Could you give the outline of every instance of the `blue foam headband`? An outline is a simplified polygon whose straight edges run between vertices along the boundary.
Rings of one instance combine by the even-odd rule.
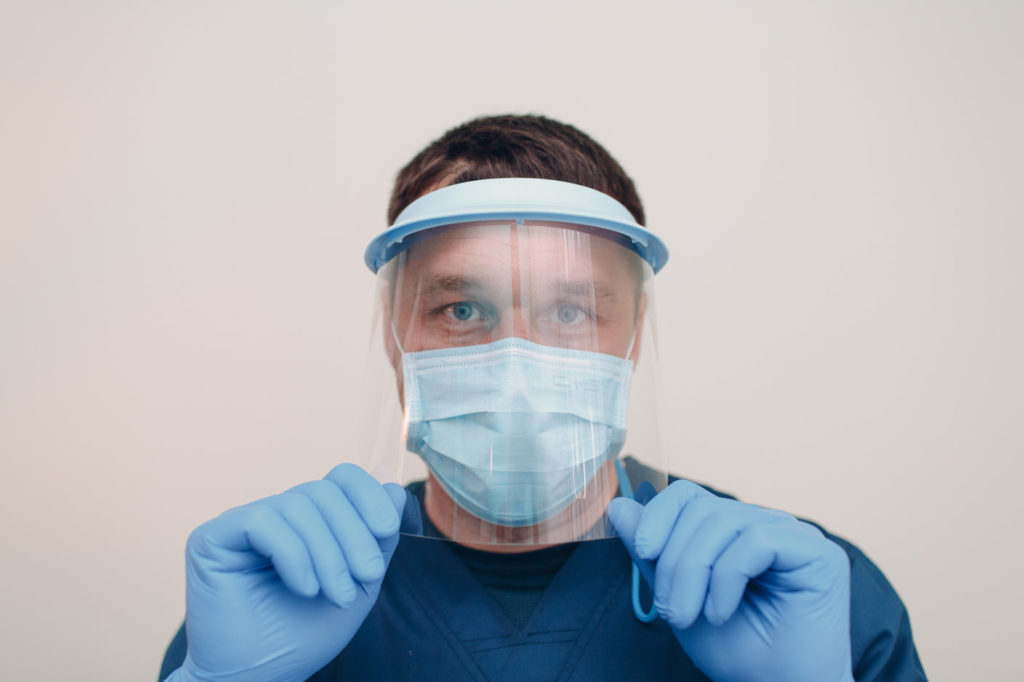
[[[628,238],[623,242],[646,261],[656,274],[668,260],[668,249],[658,237],[637,223],[630,212],[620,202],[601,192],[584,186],[554,180],[523,178],[500,178],[466,182],[444,187],[416,199],[401,212],[392,226],[372,240],[364,254],[365,263],[375,273],[387,262],[406,249],[415,241],[407,238],[435,227],[484,220],[540,220],[569,223],[603,229]]]

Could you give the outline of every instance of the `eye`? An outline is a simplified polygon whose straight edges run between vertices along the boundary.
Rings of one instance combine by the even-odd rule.
[[[447,306],[444,310],[445,314],[455,320],[461,322],[473,321],[481,317],[481,311],[477,306],[469,302],[458,302]]]
[[[558,322],[565,325],[571,325],[581,323],[586,317],[586,313],[580,308],[573,306],[559,306],[555,312]]]

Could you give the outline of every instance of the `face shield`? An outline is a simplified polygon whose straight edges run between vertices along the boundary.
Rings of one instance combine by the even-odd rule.
[[[377,274],[377,306],[371,347],[364,431],[356,461],[381,481],[420,481],[407,505],[402,532],[495,549],[502,545],[544,545],[615,536],[603,512],[618,492],[636,485],[616,462],[626,452],[640,457],[631,467],[658,488],[665,486],[665,466],[657,440],[653,286],[653,274],[667,255],[659,241],[636,224],[619,202],[589,188],[547,180],[503,179],[464,183],[435,191],[410,204],[392,228],[371,243],[366,261]]]

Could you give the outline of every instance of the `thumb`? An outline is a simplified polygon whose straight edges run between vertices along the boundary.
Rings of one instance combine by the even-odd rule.
[[[635,547],[635,535],[644,507],[636,501],[620,497],[612,500],[609,505],[607,512],[608,517],[624,544],[627,551],[649,585],[654,585],[655,561],[642,559],[637,554]]]
[[[399,519],[403,519],[403,511],[406,504],[408,495],[406,490],[401,485],[394,483],[388,483],[383,486],[395,507]],[[401,532],[396,532],[391,536],[379,541],[382,554],[386,565],[390,563],[391,558],[397,546]]]
[[[408,495],[406,489],[397,483],[386,483],[383,487],[389,496],[396,509],[399,517],[401,518]]]

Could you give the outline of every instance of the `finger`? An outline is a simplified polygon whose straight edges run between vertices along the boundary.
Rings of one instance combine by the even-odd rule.
[[[649,585],[654,585],[655,561],[640,559],[636,553],[634,535],[643,511],[643,505],[627,498],[620,497],[612,499],[607,510],[608,517],[624,544],[627,551]]]
[[[728,501],[713,497],[701,497],[692,500],[683,508],[658,559],[653,587],[656,606],[662,616],[676,627],[689,627],[699,615],[703,602],[707,579],[707,568],[692,560],[690,542],[697,530],[716,512],[720,515]]]
[[[371,583],[381,580],[385,571],[385,562],[377,541],[340,487],[332,481],[323,480],[309,482],[293,488],[291,492],[305,496],[312,501],[325,521],[335,543],[344,557],[344,562],[352,577],[362,583]]]
[[[286,492],[267,500],[278,512],[292,529],[302,540],[310,557],[324,596],[336,605],[343,608],[350,606],[356,596],[356,587],[347,562],[338,543],[316,503],[306,495],[294,492]]]
[[[642,505],[630,499],[623,497],[618,497],[611,500],[606,512],[609,519],[619,535],[623,540],[630,554],[635,557],[635,533],[644,509]]]
[[[400,518],[406,504],[411,504],[416,502],[408,499],[411,495],[405,488],[398,484],[394,483],[386,483],[384,487]],[[400,534],[396,533],[379,541],[380,548],[386,564],[389,564],[392,556],[396,548],[399,541]]]
[[[689,481],[680,480],[673,483],[646,505],[635,533],[635,544],[638,555],[644,559],[655,559],[660,556],[674,528],[679,514],[688,503],[697,498],[714,496],[699,486]]]
[[[325,478],[334,482],[340,487],[374,536],[381,540],[398,532],[400,525],[400,516],[396,509],[396,504],[380,483],[361,468],[351,463],[345,463],[334,468]]]
[[[822,578],[813,571],[801,577],[800,572],[817,564],[827,572],[830,564],[838,564],[836,573],[841,575],[848,562],[842,549],[827,540],[813,526],[792,520],[779,523],[754,524],[747,527],[721,552],[712,569],[704,614],[710,623],[722,624],[731,618],[741,602],[750,581],[762,577],[769,571],[777,571],[787,579],[775,586],[789,591],[812,588]]]
[[[784,518],[758,507],[725,500],[719,500],[713,512],[706,515],[692,531],[675,567],[676,578],[672,587],[671,600],[674,612],[689,624],[696,620],[705,609],[712,569],[721,554],[745,529],[757,525],[770,525],[780,522]],[[685,524],[689,508],[682,513],[680,527]]]
[[[250,550],[268,559],[284,585],[295,594],[311,598],[318,594],[320,587],[308,552],[302,540],[277,512],[267,506],[260,504],[237,509],[222,515],[215,520],[216,532],[220,537],[211,537],[211,541],[226,540],[224,547],[237,551]]]

